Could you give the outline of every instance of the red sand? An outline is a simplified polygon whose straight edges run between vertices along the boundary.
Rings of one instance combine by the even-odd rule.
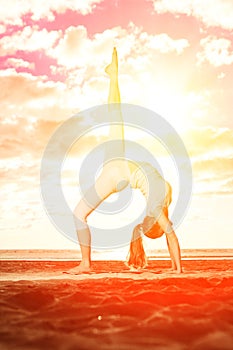
[[[87,349],[125,350],[136,349],[186,349],[190,350],[233,349],[233,260],[220,260],[218,261],[183,261],[185,273],[181,275],[161,273],[171,265],[168,261],[150,261],[148,269],[141,274],[129,272],[122,262],[108,262],[100,261],[92,263],[96,274],[77,276],[71,276],[60,273],[74,266],[76,262],[0,261],[1,273],[0,291],[1,295],[0,312],[0,349],[7,349]]]

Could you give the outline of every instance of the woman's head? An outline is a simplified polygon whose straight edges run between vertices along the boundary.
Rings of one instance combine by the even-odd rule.
[[[144,235],[152,239],[160,238],[164,233],[160,226],[154,217],[146,216],[143,222],[142,227]],[[168,219],[168,209],[166,206],[164,209],[163,207],[163,212]]]
[[[147,217],[144,219],[143,226],[143,232],[145,236],[149,238],[154,239],[161,237],[164,233],[164,232],[161,228],[159,224],[151,217]]]

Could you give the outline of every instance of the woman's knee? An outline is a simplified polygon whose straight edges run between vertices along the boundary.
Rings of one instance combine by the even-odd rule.
[[[75,210],[73,213],[73,216],[76,229],[79,230],[86,228],[87,224],[87,216],[82,213],[79,212]]]
[[[81,200],[76,207],[73,212],[73,215],[76,229],[81,229],[86,227],[87,225],[87,218],[90,211],[90,209],[85,206],[82,200]]]

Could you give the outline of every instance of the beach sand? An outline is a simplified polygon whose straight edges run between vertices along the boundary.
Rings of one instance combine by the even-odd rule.
[[[73,261],[9,261],[1,260],[0,293],[1,297],[0,308],[0,349],[7,349],[86,349],[127,350],[147,349],[202,350],[217,349],[221,350],[233,349],[233,260],[183,260],[184,274],[179,275],[166,272],[170,266],[170,261],[149,261],[149,267],[139,273],[129,271],[122,261],[93,261],[93,273],[74,276],[61,273],[77,264]]]

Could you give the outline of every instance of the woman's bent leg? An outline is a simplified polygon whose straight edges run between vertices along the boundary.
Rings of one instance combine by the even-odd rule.
[[[75,226],[81,250],[82,260],[79,266],[72,269],[72,273],[79,273],[86,272],[90,270],[91,260],[91,237],[90,230],[87,223],[87,218],[90,213],[97,208],[99,204],[111,194],[113,193],[113,188],[111,175],[104,171],[99,177],[94,185],[86,192],[84,196],[79,202],[75,208],[74,213],[74,218]]]

